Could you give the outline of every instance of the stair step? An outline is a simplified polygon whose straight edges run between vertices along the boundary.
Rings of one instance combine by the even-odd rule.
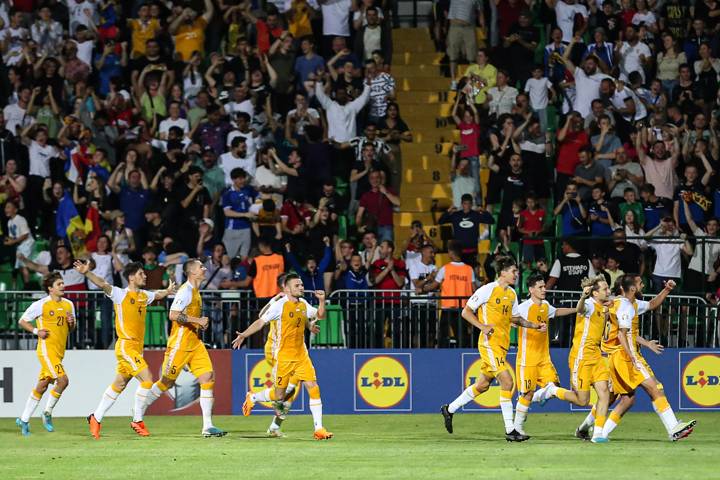
[[[424,104],[422,105],[433,104],[443,102],[451,102],[454,97],[451,92],[445,90],[441,90],[436,92],[424,91],[398,91],[395,95],[397,101],[401,107],[401,113],[404,113],[404,109],[409,106],[415,104]]]
[[[426,40],[431,41],[430,32],[428,28],[399,28],[392,31],[393,43],[407,39],[420,41],[424,41]]]
[[[452,109],[452,105],[448,103],[442,103],[432,102],[434,103],[418,104],[410,104],[404,105],[401,109],[402,114],[404,117],[412,119],[413,122],[417,122],[420,119],[427,119],[438,118],[451,119]]]
[[[445,56],[444,53],[438,52],[405,52],[396,49],[393,55],[393,66],[398,65],[408,65],[427,64],[440,65]]]
[[[432,168],[420,168],[407,166],[403,161],[403,167],[404,171],[403,176],[403,180],[404,184],[430,184],[438,182],[448,182],[450,175],[450,162],[447,158],[445,164],[441,164],[440,162],[434,162]]]
[[[404,169],[425,170],[423,171],[445,170],[449,171],[449,157],[444,157],[431,155],[407,156],[403,155],[402,163]],[[424,183],[422,182],[413,182],[416,183]],[[418,173],[418,175],[424,175],[419,173]]]
[[[448,156],[452,147],[452,143],[448,142],[444,143],[437,143],[428,141],[428,142],[407,143],[402,145],[401,149],[402,151],[403,159],[421,156],[425,155],[430,157],[439,156]]]
[[[428,64],[413,64],[409,65],[397,65],[392,67],[391,71],[393,76],[404,77],[442,77],[442,67],[438,65]]]
[[[437,127],[426,132],[422,130],[417,131],[411,123],[410,127],[413,132],[414,139],[417,143],[438,142],[440,141],[445,142],[459,142],[460,138],[459,130],[454,128],[442,127]]]
[[[452,190],[449,182],[440,182],[432,184],[408,184],[402,186],[401,195],[401,201],[405,198],[423,197],[436,199],[439,198],[452,198]]]
[[[452,201],[448,198],[432,199],[426,196],[421,197],[413,197],[415,198],[406,197],[401,199],[401,209],[406,212],[429,212],[435,204],[439,210],[445,210],[451,206]]]
[[[446,78],[442,77],[395,77],[396,83],[398,90],[405,91],[428,91],[435,92],[441,90],[448,90],[450,82]]]
[[[417,220],[421,222],[425,226],[434,224],[433,215],[431,212],[397,212],[393,214],[394,222],[395,227],[409,227],[413,221]],[[440,214],[441,213],[437,213],[436,217],[439,218]]]

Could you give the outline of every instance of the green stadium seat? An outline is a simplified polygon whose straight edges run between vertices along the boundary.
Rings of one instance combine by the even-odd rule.
[[[164,306],[151,306],[147,308],[145,336],[144,342],[146,346],[161,346],[165,345],[167,341],[166,328],[167,312]]]
[[[338,237],[341,239],[347,239],[348,237],[348,220],[346,216],[345,215],[341,215],[339,216],[338,217]]]
[[[331,304],[326,306],[326,316],[325,320],[317,322],[321,332],[315,335],[313,342],[313,346],[333,346],[342,347],[345,345],[343,329],[344,323],[344,316],[343,311],[340,305],[333,305]]]

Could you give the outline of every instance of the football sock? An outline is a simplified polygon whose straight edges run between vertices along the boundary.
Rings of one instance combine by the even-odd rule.
[[[117,399],[121,391],[112,383],[105,391],[98,406],[93,413],[97,421],[101,422],[104,417],[104,414],[110,409]]]
[[[580,426],[580,430],[587,431],[590,427],[594,425],[595,421],[595,416],[596,410],[594,404],[591,410],[591,411],[587,416]]]
[[[558,399],[562,400],[566,400],[566,395],[568,392],[568,390],[564,388],[560,387],[555,387],[555,391],[554,394]]]
[[[27,401],[23,412],[20,418],[22,422],[28,422],[31,416],[32,416],[40,401],[43,394],[38,393],[35,389],[33,389]]]
[[[267,388],[259,392],[253,393],[250,396],[251,401],[254,403],[259,403],[268,402],[271,400],[270,395],[274,392],[274,388]]]
[[[513,412],[512,397],[512,391],[500,390],[500,406],[502,414],[505,427],[506,433],[512,432],[514,428]]]
[[[273,420],[269,428],[271,430],[280,430],[283,420],[283,419],[277,416],[274,416]]]
[[[606,417],[604,416],[598,416],[595,418],[593,436],[592,438],[598,438],[603,437],[603,429],[606,422]]]
[[[201,390],[200,393],[200,404],[203,420],[203,431],[213,426],[212,421],[212,410],[214,402],[213,390],[214,386],[214,382],[208,382],[200,385]]]
[[[603,437],[608,437],[613,430],[618,426],[620,422],[622,417],[616,413],[617,412],[612,411],[609,416],[603,428]]]
[[[308,393],[310,398],[309,403],[309,407],[311,411],[313,419],[314,424],[314,428],[316,431],[323,428],[322,421],[322,404],[320,396],[320,391],[319,386],[315,386],[308,389]]]
[[[163,393],[167,391],[168,387],[159,380],[153,384],[147,395],[146,401],[145,410],[146,411],[148,407],[154,403],[157,399],[161,397]]]
[[[517,403],[515,413],[514,423],[514,427],[518,432],[524,433],[523,426],[526,420],[530,406],[531,401],[527,400],[525,396],[520,396]]]
[[[60,398],[62,393],[58,392],[54,389],[52,389],[48,398],[44,411],[51,415],[53,410]]]
[[[660,418],[668,433],[671,433],[673,428],[679,423],[666,397],[663,396],[656,399],[652,402],[654,409]]]
[[[454,413],[462,407],[471,401],[480,394],[475,388],[475,385],[472,385],[467,388],[452,402],[450,404],[448,409],[450,413]]]
[[[134,404],[133,421],[135,422],[139,422],[143,420],[145,409],[147,408],[148,404],[147,404],[149,393],[153,385],[152,381],[147,381],[145,382],[140,382],[135,394]]]
[[[286,401],[284,402],[290,402],[294,400],[297,395],[299,391],[300,390],[296,390],[297,386],[295,383],[289,383],[287,387],[284,400]]]

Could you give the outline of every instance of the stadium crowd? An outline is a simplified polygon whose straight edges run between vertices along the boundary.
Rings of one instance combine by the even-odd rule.
[[[720,243],[706,240],[717,238],[720,194],[717,170],[720,61],[720,2],[577,0],[450,0],[435,3],[433,33],[439,51],[447,51],[459,141],[452,149],[452,208],[437,215],[437,222],[452,224],[454,243],[437,246],[416,221],[407,240],[394,245],[393,213],[401,207],[402,143],[414,141],[411,127],[401,118],[392,71],[392,28],[398,24],[397,2],[366,0],[274,0],[262,5],[231,0],[104,1],[1,0],[0,69],[3,109],[0,119],[0,197],[5,213],[3,258],[14,265],[16,288],[37,289],[35,272],[60,271],[68,290],[98,289],[72,268],[74,258],[92,258],[97,276],[122,286],[121,270],[133,259],[145,263],[149,288],[160,288],[172,276],[182,282],[182,262],[200,256],[208,267],[203,289],[250,289],[260,300],[276,294],[276,274],[291,267],[300,273],[307,290],[414,289],[416,296],[435,292],[468,297],[473,287],[493,279],[492,258],[515,250],[524,264],[547,273],[550,288],[578,291],[581,278],[599,272],[612,280],[625,271],[648,275],[657,291],[666,279],[676,279],[684,291],[711,295],[718,286]],[[477,268],[481,225],[490,225],[495,247],[482,268]],[[446,270],[466,264],[473,268],[466,285],[452,285]],[[564,239],[556,260],[542,238],[557,235]],[[452,263],[437,268],[434,252],[447,247]],[[486,190],[481,187],[480,171],[491,170]],[[478,30],[485,46],[478,49]]]

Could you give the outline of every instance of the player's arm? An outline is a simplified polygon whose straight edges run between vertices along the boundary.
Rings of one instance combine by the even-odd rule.
[[[314,317],[318,320],[324,320],[325,316],[325,298],[326,294],[324,290],[317,290],[313,292],[319,303],[316,313]]]
[[[166,298],[167,296],[175,294],[177,292],[176,283],[171,279],[169,279],[168,286],[165,290],[156,290],[152,293],[154,293],[154,300],[160,300]]]
[[[631,330],[628,328],[619,328],[618,339],[622,347],[626,353],[632,360],[633,364],[638,365],[638,360],[633,350],[630,345],[629,339],[631,335],[630,332]]]
[[[493,325],[489,324],[484,324],[479,321],[477,316],[475,312],[471,308],[466,305],[462,312],[462,318],[472,325],[479,329],[483,333],[489,337],[493,332]]]
[[[51,333],[46,329],[39,329],[34,326],[33,323],[42,313],[42,308],[38,302],[34,302],[23,314],[18,322],[21,327],[26,331],[35,335],[42,339],[47,338]]]
[[[656,340],[647,340],[639,335],[636,339],[638,344],[647,348],[659,355],[664,352],[664,346]]]
[[[665,284],[663,289],[659,294],[649,301],[648,306],[648,310],[653,310],[659,307],[674,288],[677,284],[672,280],[668,280]]]
[[[261,331],[267,322],[263,318],[259,318],[251,324],[245,331],[242,332],[236,331],[237,336],[232,343],[232,349],[239,349],[244,341],[246,339],[258,332]]]
[[[181,325],[192,324],[198,325],[201,329],[205,329],[208,324],[208,317],[195,317],[187,314],[182,311],[174,310],[171,309],[169,315],[170,320],[177,323]]]
[[[513,325],[525,327],[526,328],[540,330],[538,331],[543,332],[547,330],[547,325],[544,323],[539,323],[539,324],[526,320],[520,316],[514,316],[510,318]]]
[[[584,287],[581,295],[579,299],[576,307],[576,311],[578,315],[584,315],[586,308],[585,301],[590,297],[591,287]]]
[[[577,313],[577,308],[557,308],[556,311],[555,316],[559,317]]]
[[[93,283],[101,288],[106,295],[110,296],[112,293],[112,286],[108,283],[102,278],[95,274],[90,270],[91,263],[90,260],[76,260],[74,263],[74,268],[80,273]]]

